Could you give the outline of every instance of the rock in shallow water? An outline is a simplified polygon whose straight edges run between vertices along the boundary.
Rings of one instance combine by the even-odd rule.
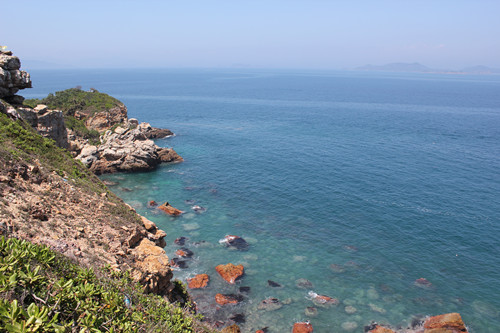
[[[318,311],[317,308],[313,307],[307,307],[305,310],[305,315],[309,317],[316,317],[318,315]]]
[[[179,249],[174,253],[181,257],[186,258],[190,258],[195,254],[192,251],[186,248],[183,248]]]
[[[219,243],[231,248],[237,249],[243,251],[249,250],[248,249],[249,245],[248,244],[243,238],[238,236],[232,235],[226,235],[223,239],[219,240]]]
[[[172,206],[167,202],[164,203],[157,208],[163,211],[169,215],[173,216],[177,216],[182,214],[183,213],[181,210],[177,209]]]
[[[259,304],[258,309],[263,310],[269,311],[273,311],[281,308],[284,305],[276,298],[271,297],[264,300]]]
[[[446,333],[467,333],[467,330],[463,321],[459,313],[450,313],[431,317],[426,320],[424,324],[425,332]]]
[[[218,265],[215,269],[224,280],[231,284],[234,284],[236,280],[242,277],[244,273],[244,269],[243,265],[235,265],[231,263],[229,263],[225,265]]]
[[[188,279],[188,287],[191,289],[198,289],[207,287],[207,286],[209,282],[209,276],[206,274],[199,274],[192,278]]]
[[[342,322],[341,327],[346,331],[354,331],[358,326],[359,325],[355,322],[351,321],[348,321],[343,323]]]
[[[302,278],[301,278],[296,281],[296,285],[298,288],[305,289],[309,289],[313,288],[313,286],[312,282],[306,279]]]
[[[232,304],[237,304],[244,300],[244,298],[242,295],[234,294],[221,294],[219,293],[215,295],[215,299],[217,303],[221,305]]]
[[[175,244],[180,246],[184,246],[187,239],[186,237],[180,237],[174,240],[174,242]]]
[[[270,280],[268,280],[268,286],[275,288],[281,288],[282,286],[282,285],[274,281]]]
[[[349,314],[353,314],[357,312],[357,309],[355,307],[348,305],[350,306],[346,306],[345,308],[345,312]]]
[[[323,307],[329,307],[333,305],[337,305],[339,304],[339,300],[328,296],[322,295],[320,295],[312,291],[311,290],[308,294],[308,295],[311,299],[315,305]]]
[[[295,323],[293,327],[292,333],[311,333],[313,332],[313,328],[311,324],[308,322],[297,322],[299,323]]]

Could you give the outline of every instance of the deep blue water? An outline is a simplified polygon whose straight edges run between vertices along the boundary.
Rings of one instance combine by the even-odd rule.
[[[167,232],[167,254],[172,258],[177,247],[172,241],[181,235],[189,238],[187,245],[195,254],[187,269],[176,271],[176,277],[183,280],[198,273],[209,273],[211,280],[208,290],[192,292],[203,312],[222,320],[234,313],[246,313],[245,333],[267,326],[271,332],[289,332],[294,321],[310,320],[317,332],[346,332],[350,326],[357,333],[373,320],[394,325],[407,325],[413,316],[460,312],[472,332],[500,332],[500,76],[461,76],[457,75],[243,70],[187,70],[142,70],[30,71],[35,88],[22,94],[27,97],[42,97],[50,92],[80,85],[85,89],[92,87],[117,97],[128,106],[129,116],[176,132],[176,137],[156,141],[160,145],[171,146],[186,159],[184,163],[162,166],[155,172],[102,176],[119,183],[112,190]],[[329,308],[318,308],[318,317],[307,317],[303,311],[314,304],[307,298],[308,291],[294,286],[298,278],[306,278],[314,284],[312,291],[340,299],[340,305]],[[229,286],[218,277],[213,267],[230,262],[244,264],[247,273],[238,286]],[[236,292],[239,285],[252,287],[248,298],[239,306],[215,307],[214,294]],[[182,217],[171,218],[145,207],[149,200],[166,201],[187,212]],[[241,235],[251,244],[248,252],[232,251],[217,243],[226,234]],[[271,295],[289,303],[272,313],[257,309],[260,301]],[[202,214],[193,213],[187,199],[208,209]],[[422,288],[414,284],[417,278],[426,278],[433,286]],[[267,285],[268,278],[285,286],[276,290]],[[350,315],[344,310],[349,304],[358,310]]]

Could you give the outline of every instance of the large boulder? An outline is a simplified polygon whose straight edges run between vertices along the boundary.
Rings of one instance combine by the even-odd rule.
[[[243,265],[235,265],[231,263],[229,263],[225,265],[218,265],[215,269],[224,280],[231,284],[234,284],[236,280],[240,278],[244,273],[244,269]]]
[[[450,313],[431,317],[426,320],[424,324],[424,333],[468,333],[467,329],[459,313]]]
[[[132,254],[137,258],[135,265],[136,269],[133,271],[132,276],[134,280],[140,283],[145,287],[143,291],[162,295],[167,294],[173,290],[173,285],[171,281],[173,274],[169,263],[169,259],[164,250],[153,242],[144,237],[137,246],[131,250]]]

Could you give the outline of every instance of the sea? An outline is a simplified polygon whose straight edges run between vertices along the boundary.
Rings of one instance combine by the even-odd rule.
[[[27,98],[44,97],[49,93],[78,86],[86,90],[93,88],[119,98],[128,108],[128,116],[174,132],[176,136],[155,140],[159,146],[172,147],[185,159],[182,163],[161,165],[156,171],[105,175],[100,178],[113,183],[110,189],[167,233],[165,251],[172,260],[180,247],[173,240],[186,236],[185,246],[195,254],[185,261],[186,268],[175,268],[174,277],[184,282],[202,272],[211,276],[208,288],[190,291],[207,320],[222,326],[237,322],[244,333],[268,327],[268,332],[290,332],[295,321],[310,321],[316,332],[361,332],[373,322],[405,328],[427,316],[458,311],[472,333],[499,333],[500,325],[500,76],[340,71],[229,69],[150,69],[30,70],[34,88],[20,92]],[[227,283],[214,271],[217,264],[242,264],[246,273],[235,285]],[[167,202],[185,213],[174,218],[147,206],[150,201]],[[245,251],[226,247],[219,242],[228,234],[243,237],[249,245]],[[217,305],[214,297],[217,293],[243,295],[239,305]],[[316,294],[338,299],[337,305],[326,306],[312,302]],[[279,300],[280,309],[262,309],[261,302],[271,297]]]

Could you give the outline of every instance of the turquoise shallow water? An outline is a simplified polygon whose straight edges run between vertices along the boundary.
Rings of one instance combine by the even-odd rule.
[[[186,246],[195,253],[185,269],[176,271],[176,277],[184,280],[198,273],[209,273],[211,280],[208,290],[193,292],[202,311],[214,319],[225,320],[234,313],[244,313],[247,321],[241,325],[246,333],[268,326],[271,332],[289,332],[294,321],[310,320],[317,332],[359,332],[373,320],[394,325],[406,325],[415,316],[459,311],[473,332],[500,332],[500,253],[500,106],[500,77],[340,72],[184,70],[132,71],[91,70],[87,71],[30,71],[36,87],[23,94],[27,97],[41,97],[50,92],[75,86],[92,87],[121,99],[127,106],[131,117],[173,130],[177,136],[156,141],[159,145],[172,146],[185,158],[185,163],[163,166],[154,172],[102,176],[117,183],[112,190],[167,232],[167,254],[173,258],[178,247],[172,241],[181,236],[189,237]],[[228,285],[217,276],[214,266],[228,262],[244,264],[246,274],[237,286]],[[308,297],[309,290],[340,299],[340,304],[329,308],[318,307],[317,317],[307,317],[305,309],[314,305]],[[252,288],[241,305],[217,307],[214,300],[215,293],[235,293],[241,285]],[[166,201],[187,212],[179,218],[168,217],[145,206],[149,200]],[[249,251],[235,251],[222,247],[217,241],[227,234],[241,235],[250,243]],[[276,297],[288,304],[275,311],[258,310],[258,303],[268,297]],[[295,281],[304,277],[314,283],[311,289],[297,289]],[[425,278],[433,284],[429,287],[414,285],[417,278]],[[208,209],[199,215],[190,210],[193,203]],[[282,288],[269,288],[267,279],[283,284]],[[357,312],[348,314],[345,306],[353,306]]]

